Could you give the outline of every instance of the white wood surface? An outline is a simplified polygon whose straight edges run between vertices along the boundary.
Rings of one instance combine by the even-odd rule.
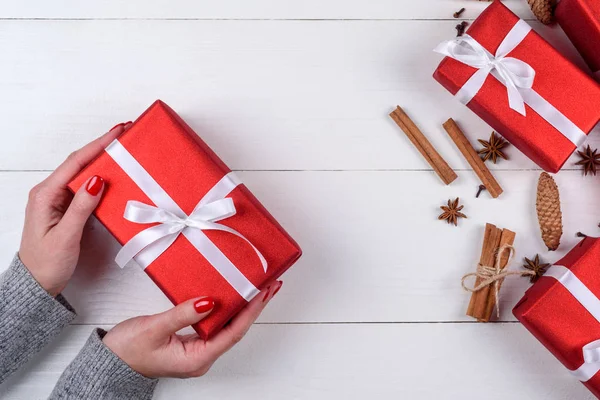
[[[534,210],[537,167],[511,147],[510,160],[493,167],[505,192],[499,199],[473,198],[479,182],[440,126],[449,117],[455,117],[472,140],[489,136],[490,128],[457,102],[430,77],[440,58],[430,49],[455,33],[452,12],[466,6],[465,19],[474,18],[488,3],[471,0],[251,1],[56,1],[33,0],[28,2],[1,2],[0,13],[0,127],[5,145],[0,147],[0,185],[3,193],[0,216],[0,271],[7,265],[18,246],[27,192],[74,149],[120,121],[136,118],[155,98],[161,98],[174,107],[239,175],[304,248],[304,258],[284,276],[286,284],[245,341],[218,363],[207,377],[188,381],[164,380],[157,389],[156,398],[281,399],[381,398],[434,399],[479,399],[477,392],[493,386],[489,399],[588,399],[592,398],[509,313],[528,286],[527,280],[508,280],[502,289],[502,323],[480,325],[463,316],[469,296],[460,287],[460,276],[474,269],[480,251],[483,226],[487,221],[517,231],[518,267],[522,257],[538,254],[553,262],[577,242],[576,230],[598,235],[600,185],[596,177],[583,178],[571,161],[556,178],[562,193],[565,230],[561,251],[550,255],[540,240]],[[141,270],[118,268],[112,261],[119,246],[99,223],[91,221],[84,240],[81,265],[65,294],[80,312],[75,325],[26,368],[0,387],[0,397],[10,399],[45,399],[64,367],[73,358],[95,325],[110,326],[124,319],[165,309],[171,305]],[[459,180],[445,188],[386,114],[397,104],[402,104],[458,173]],[[450,197],[462,197],[468,217],[457,229],[437,221],[438,207]],[[531,24],[582,68],[583,63],[560,29]],[[505,2],[523,18],[532,18],[524,1],[509,0]],[[600,147],[597,133],[588,143]]]

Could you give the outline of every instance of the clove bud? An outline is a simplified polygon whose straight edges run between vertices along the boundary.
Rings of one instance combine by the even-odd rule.
[[[479,185],[478,192],[477,190],[476,198],[479,198],[480,195],[483,190],[487,190],[486,189],[485,185],[481,184],[483,185]]]
[[[461,9],[453,14],[454,19],[455,18],[459,18],[461,15],[465,10],[465,8],[461,8]]]

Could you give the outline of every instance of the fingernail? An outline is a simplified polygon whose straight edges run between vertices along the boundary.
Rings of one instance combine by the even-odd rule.
[[[195,310],[198,314],[202,314],[207,312],[213,309],[215,305],[215,303],[213,299],[209,297],[205,297],[195,302],[194,305]]]
[[[283,281],[279,281],[279,284],[275,290],[273,294],[273,297],[278,293],[281,288],[283,284]]]
[[[111,131],[117,128],[126,125],[124,124],[126,123],[122,122],[120,123],[119,123],[110,129],[109,131]]]
[[[123,127],[123,132],[126,132],[132,125],[132,121],[129,121],[125,123]]]
[[[263,298],[262,302],[265,302],[267,299],[272,288],[272,285],[268,287]]]
[[[86,184],[86,189],[89,194],[93,196],[96,196],[101,190],[104,184],[104,179],[99,176],[95,175],[89,180],[87,186]]]

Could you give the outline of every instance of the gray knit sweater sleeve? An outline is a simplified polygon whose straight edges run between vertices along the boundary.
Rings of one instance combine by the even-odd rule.
[[[0,275],[0,383],[25,363],[62,331],[75,317],[75,311],[60,294],[54,299],[40,286],[16,255],[8,270]],[[79,354],[63,373],[51,395],[50,399],[143,399],[151,399],[157,380],[147,378],[134,371],[103,344],[102,338],[106,331],[96,329]]]
[[[52,297],[40,286],[16,255],[8,270],[3,273],[0,278],[0,383],[31,358],[61,332],[75,317],[75,312],[62,296]]]
[[[100,400],[135,399],[146,400],[151,399],[158,380],[147,378],[134,371],[109,349],[103,344],[102,339],[107,332],[101,329],[95,329],[82,350],[64,372],[48,400],[79,399],[96,399]]]

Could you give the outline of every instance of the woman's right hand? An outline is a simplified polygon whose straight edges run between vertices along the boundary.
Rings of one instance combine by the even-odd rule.
[[[211,298],[205,297],[189,300],[165,312],[155,315],[132,318],[117,325],[104,336],[103,343],[134,370],[148,378],[174,377],[181,378],[198,377],[204,375],[216,360],[242,339],[266,306],[281,287],[282,281],[276,281],[270,285],[245,306],[243,310],[225,327],[211,339],[205,341],[194,335],[178,336],[176,332],[205,318],[213,309],[214,303]]]

